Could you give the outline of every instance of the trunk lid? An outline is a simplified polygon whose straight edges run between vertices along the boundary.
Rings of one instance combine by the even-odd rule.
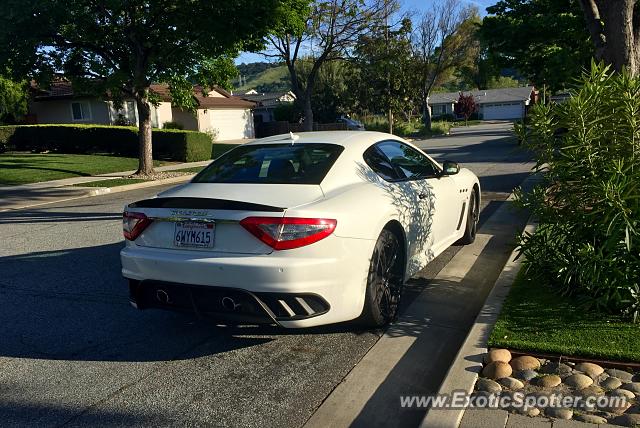
[[[155,198],[139,201],[128,205],[125,210],[144,214],[154,221],[135,240],[136,245],[157,248],[202,252],[252,254],[269,254],[273,249],[255,237],[239,224],[240,220],[250,216],[283,217],[286,209],[306,204],[324,198],[319,185],[266,184],[194,183],[188,183],[161,193]],[[200,234],[205,241],[212,240],[212,244],[200,245],[190,241],[199,231],[205,231]],[[184,239],[184,234],[190,235],[186,246],[179,241]]]

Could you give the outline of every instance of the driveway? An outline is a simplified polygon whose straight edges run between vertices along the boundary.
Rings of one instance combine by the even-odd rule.
[[[125,203],[150,196],[163,188],[146,189],[65,202],[33,209],[0,213],[0,380],[0,419],[2,426],[159,425],[272,426],[302,426],[326,398],[381,337],[381,331],[355,331],[343,326],[301,331],[286,331],[273,328],[228,328],[201,321],[188,314],[135,310],[128,305],[126,283],[120,276],[118,252],[122,246],[120,217]],[[482,221],[502,203],[514,186],[520,183],[532,166],[526,154],[520,152],[504,125],[455,130],[453,136],[427,140],[418,144],[437,159],[457,160],[480,175],[483,188]],[[460,328],[432,345],[442,351],[424,388],[433,388],[445,374],[455,346],[467,333]],[[434,291],[428,284],[460,248],[453,246],[411,281],[407,302]],[[443,307],[460,296],[435,295]],[[420,419],[419,413],[404,419],[409,425]],[[474,317],[472,308],[464,319]]]

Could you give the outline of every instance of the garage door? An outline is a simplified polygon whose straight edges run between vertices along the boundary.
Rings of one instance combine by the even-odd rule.
[[[483,120],[496,120],[519,119],[523,117],[523,107],[522,103],[503,103],[499,104],[487,104],[483,105]]]
[[[218,131],[217,141],[240,139],[249,138],[254,138],[253,119],[251,110],[239,109],[218,109],[209,111],[211,114],[211,126]]]

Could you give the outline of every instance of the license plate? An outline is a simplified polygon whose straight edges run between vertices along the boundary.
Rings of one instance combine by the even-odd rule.
[[[178,247],[212,248],[214,244],[215,232],[215,223],[191,222],[178,222],[175,224],[174,245]]]

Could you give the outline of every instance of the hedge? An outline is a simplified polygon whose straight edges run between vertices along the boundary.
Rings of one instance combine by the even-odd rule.
[[[116,155],[137,157],[139,152],[138,137],[138,131],[136,127],[92,125],[20,125],[18,126],[0,126],[0,151],[9,150],[42,152],[49,151],[61,153],[87,154],[94,153],[107,153]],[[153,154],[156,159],[172,160],[187,162],[207,160],[211,159],[212,149],[212,141],[210,136],[200,132],[169,129],[154,129],[152,137]]]

